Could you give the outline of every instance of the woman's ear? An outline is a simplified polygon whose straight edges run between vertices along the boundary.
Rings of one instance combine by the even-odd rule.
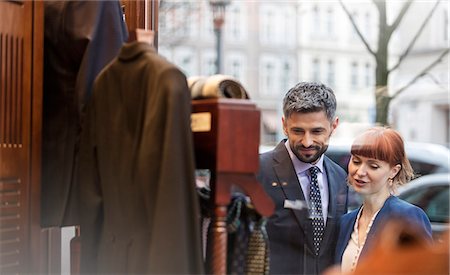
[[[392,178],[392,179],[398,174],[401,169],[401,165],[400,164],[396,164],[391,170],[391,174],[392,173],[390,178]]]

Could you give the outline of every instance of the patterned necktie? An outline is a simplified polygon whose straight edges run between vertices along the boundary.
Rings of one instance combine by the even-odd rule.
[[[310,194],[310,212],[312,219],[313,233],[313,237],[316,255],[318,255],[320,246],[322,239],[324,228],[324,222],[322,212],[322,206],[320,192],[317,177],[319,170],[320,169],[314,166],[309,169],[311,175]]]

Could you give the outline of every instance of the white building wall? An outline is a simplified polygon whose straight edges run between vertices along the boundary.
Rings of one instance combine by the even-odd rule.
[[[365,125],[374,122],[375,106],[374,95],[375,69],[375,61],[359,38],[338,1],[232,1],[228,7],[223,34],[223,53],[224,73],[238,77],[252,99],[262,111],[262,117],[265,123],[271,124],[270,129],[279,128],[279,118],[281,114],[281,103],[283,95],[297,82],[317,80],[330,86],[335,90],[338,101],[338,114],[343,122]],[[160,53],[167,53],[169,59],[184,63],[188,52],[198,56],[182,66],[188,77],[194,74],[209,75],[214,73],[215,47],[211,10],[207,1],[192,1],[199,13],[190,17],[194,22],[183,33],[189,33],[190,38],[181,40],[178,46],[171,44],[171,48],[166,49],[164,41],[160,40]],[[420,68],[424,67],[437,51],[448,45],[448,5],[443,1],[403,65],[397,70],[392,72],[389,79],[390,91],[394,92],[410,81]],[[389,65],[394,65],[426,15],[433,5],[434,1],[414,1],[398,31],[394,33],[390,46]],[[371,46],[375,51],[378,28],[378,16],[377,11],[371,0],[347,1],[343,1],[354,16],[358,26]],[[409,122],[412,115],[406,115],[405,111],[418,112],[398,104],[392,104],[393,110],[391,117],[405,133],[418,131],[408,129],[418,124]],[[436,67],[426,83],[436,82],[445,83],[438,90],[448,93],[448,60],[446,63]],[[393,21],[404,1],[388,1],[388,19]],[[433,107],[424,107],[420,103],[413,106],[421,106],[421,119],[431,116],[444,116]],[[412,134],[415,138],[430,140],[430,134]],[[430,117],[426,123],[427,127],[438,123]],[[318,61],[318,69],[316,74],[314,60]],[[410,90],[403,92],[408,99]]]
[[[403,91],[391,104],[391,122],[408,140],[437,143],[450,147],[450,123],[449,74],[448,54],[435,66],[415,81],[413,85]],[[391,83],[392,91],[397,91],[409,83],[427,67],[436,60],[441,53],[449,47],[448,34],[448,4],[443,1],[439,5],[408,56],[396,72]],[[418,30],[436,1],[416,1],[412,6],[400,28],[399,34],[401,47],[405,48],[415,34],[412,30]]]
[[[402,134],[406,140],[436,143],[448,146],[448,139],[450,135],[449,120],[449,97],[448,93],[444,93],[440,90],[428,85],[420,85],[416,88],[411,90],[395,99],[392,103],[393,120],[393,124]]]

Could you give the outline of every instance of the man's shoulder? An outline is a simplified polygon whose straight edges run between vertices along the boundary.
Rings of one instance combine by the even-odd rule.
[[[273,156],[275,149],[274,147],[274,149],[267,151],[264,152],[259,154],[260,159],[265,159],[273,157]]]
[[[328,172],[334,173],[339,175],[342,176],[346,177],[347,175],[346,171],[339,165],[331,159],[328,156],[324,155],[324,164],[326,167]]]
[[[274,151],[274,150],[271,150],[260,154],[259,157],[260,166],[265,166],[272,165],[274,162],[275,164]]]
[[[259,158],[261,163],[265,163],[270,162],[268,163],[277,162],[284,162],[286,158],[290,158],[289,154],[285,146],[285,140],[283,140],[274,147],[273,149],[260,153]]]

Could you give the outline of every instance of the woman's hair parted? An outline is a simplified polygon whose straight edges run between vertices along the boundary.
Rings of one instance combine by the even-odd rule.
[[[404,143],[403,139],[399,133],[391,128],[383,127],[374,127],[367,130],[358,136],[353,143],[351,149],[351,154],[381,160],[387,162],[391,166],[400,165],[401,169],[393,179],[394,185],[402,185],[414,178],[414,172],[408,159],[405,152]]]

